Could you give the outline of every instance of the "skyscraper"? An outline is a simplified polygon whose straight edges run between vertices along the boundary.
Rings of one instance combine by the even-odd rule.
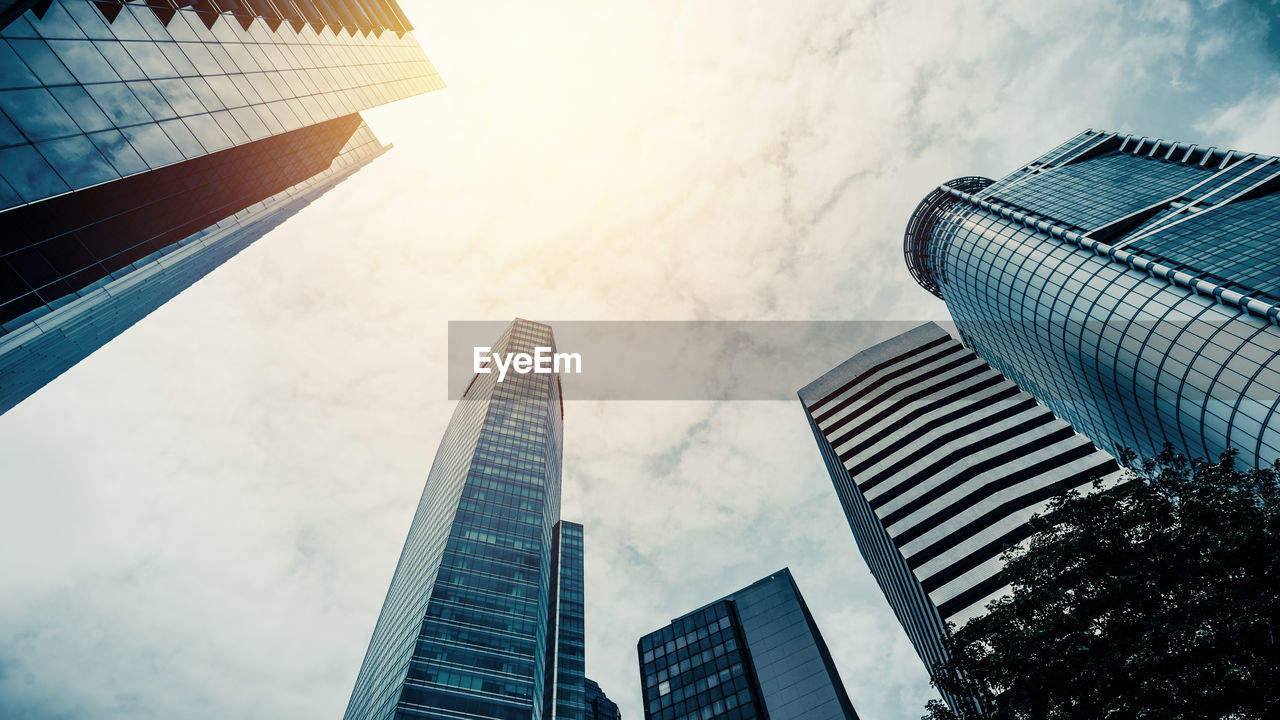
[[[382,720],[390,718],[492,718],[496,720],[581,719],[584,715],[582,526],[560,521],[563,408],[558,374],[511,373],[500,383],[496,373],[476,374],[461,398],[438,449],[344,717],[348,720]],[[536,347],[556,348],[551,327],[517,318],[493,345],[493,353],[533,353]]]
[[[5,411],[226,260],[383,151],[357,113],[363,109],[442,87],[441,79],[410,34],[411,27],[394,0],[192,0],[143,4],[104,0],[18,0],[0,8],[0,412]]]
[[[930,192],[911,217],[905,236],[906,261],[917,282],[945,301],[966,345],[1110,453],[1127,447],[1149,456],[1169,443],[1188,457],[1216,458],[1230,447],[1244,466],[1266,466],[1280,457],[1280,159],[1257,154],[1087,130],[997,182],[979,177],[958,178]]]
[[[676,619],[672,623],[639,639],[638,649],[645,720],[857,720],[857,716],[820,633],[788,569],[784,569],[730,595]]]
[[[1088,489],[1095,476],[1116,481],[1120,471],[1115,462],[935,324],[928,323],[861,352],[800,390],[799,396],[863,558],[926,667],[945,659],[942,643],[948,621],[961,626],[1007,589],[997,574],[1003,548],[1030,536],[1028,521],[1052,497],[1072,489]]]
[[[548,617],[550,625],[546,668],[547,688],[543,717],[571,720],[583,720],[586,711],[584,583],[583,526],[562,520],[555,526],[553,534],[552,577],[556,579],[551,589],[551,599]]]
[[[617,705],[607,697],[597,683],[589,678],[585,678],[585,720],[621,720],[621,714]]]

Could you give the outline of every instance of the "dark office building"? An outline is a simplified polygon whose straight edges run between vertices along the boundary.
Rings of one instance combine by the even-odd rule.
[[[0,6],[0,413],[22,400],[384,151],[357,114],[362,109],[443,87],[438,75],[408,30],[412,29],[393,0],[208,0],[146,3],[105,0],[21,0]]]
[[[964,176],[930,192],[911,217],[905,236],[906,261],[917,282],[945,301],[966,345],[1108,452],[1127,447],[1147,456],[1169,444],[1190,457],[1215,458],[1231,447],[1243,466],[1266,466],[1280,458],[1280,158],[1089,129],[1000,180]]]
[[[669,625],[641,638],[638,649],[645,720],[856,720],[857,716],[820,633],[788,569],[784,569],[741,590],[672,621]]]
[[[589,678],[585,678],[585,720],[621,720],[621,714],[617,705],[606,696],[598,684]]]
[[[959,626],[983,612],[986,604],[1008,590],[998,575],[1003,548],[1030,536],[1029,518],[1045,509],[1048,499],[1072,489],[1087,491],[1096,477],[1114,482],[1121,476],[1116,462],[937,326],[930,322],[861,352],[800,390],[799,395],[862,557],[927,668],[945,658],[942,641],[948,622]]]

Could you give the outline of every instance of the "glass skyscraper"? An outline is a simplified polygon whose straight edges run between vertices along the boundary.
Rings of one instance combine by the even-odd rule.
[[[459,401],[433,463],[344,717],[349,720],[490,718],[496,720],[583,719],[585,706],[582,526],[560,520],[563,405],[558,374],[512,373],[499,383],[497,373],[475,375]],[[516,319],[493,345],[493,353],[533,353],[536,347],[556,348],[550,326]]]
[[[550,624],[546,669],[547,689],[543,717],[571,720],[584,720],[586,709],[584,591],[583,526],[562,520],[554,527],[551,577],[556,578],[551,589],[551,599],[548,617]]]
[[[394,0],[217,0],[130,2],[107,0],[22,0],[0,4],[0,413],[8,409],[207,273],[384,150],[361,120],[359,110],[442,87],[438,74],[408,31],[412,28]]]
[[[1125,447],[1150,456],[1169,443],[1189,457],[1215,458],[1230,447],[1244,466],[1266,466],[1280,458],[1280,158],[1088,129],[999,181],[974,176],[955,179],[930,192],[909,220],[904,247],[908,266],[919,283],[945,301],[966,345],[1110,453]]]
[[[820,633],[788,569],[783,569],[749,586],[676,619],[672,623],[639,639],[638,649],[645,720],[857,720],[857,716]]]
[[[861,352],[800,390],[799,395],[862,557],[927,668],[946,659],[942,642],[949,622],[959,626],[985,611],[985,604],[1008,591],[999,573],[1003,549],[1030,536],[1030,516],[1045,509],[1048,499],[1071,490],[1087,491],[1096,477],[1112,483],[1121,477],[1116,462],[937,326],[930,322]]]

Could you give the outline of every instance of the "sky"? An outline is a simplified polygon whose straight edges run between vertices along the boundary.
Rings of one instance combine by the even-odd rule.
[[[959,175],[1002,176],[1087,127],[1280,155],[1280,29],[1266,23],[1280,8],[1267,2],[635,2],[404,2],[419,39],[449,87],[365,113],[376,134],[396,147],[0,419],[0,716],[17,720],[341,717],[439,439],[450,417],[444,350],[450,320],[946,320],[945,306],[912,282],[901,258],[901,235],[911,210],[933,186]],[[931,696],[927,676],[859,556],[798,402],[574,401],[565,405],[564,516],[586,527],[587,671],[632,719],[642,717],[635,641],[676,616],[790,566],[863,720],[916,719]],[[847,336],[794,351],[831,368],[855,350]],[[782,361],[776,370],[799,387],[815,378]]]

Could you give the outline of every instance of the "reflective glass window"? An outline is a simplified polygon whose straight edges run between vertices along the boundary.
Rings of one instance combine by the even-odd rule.
[[[52,94],[83,131],[89,132],[107,129],[112,127],[112,123],[82,87],[73,85],[50,88]]]
[[[55,85],[75,82],[75,79],[62,62],[53,52],[45,41],[40,39],[13,39],[8,42],[40,80],[29,85]]]
[[[155,43],[149,42],[134,42],[128,44],[126,48],[149,79],[172,77],[177,74],[173,66],[159,49]]]
[[[195,95],[185,80],[176,78],[153,81],[155,86],[179,115],[185,115],[205,112],[206,108]]]
[[[90,41],[50,40],[49,44],[80,83],[108,82],[118,80],[119,76],[114,71],[111,66]]]
[[[174,118],[176,114],[165,99],[150,82],[145,80],[127,83],[128,87],[132,90],[135,96],[156,120],[160,120]]]
[[[2,113],[0,113],[0,146],[24,143],[27,142],[15,125]]]
[[[165,42],[157,45],[159,49],[173,67],[178,75],[186,76],[197,74],[197,70],[180,48],[174,43]]]
[[[214,152],[231,146],[232,142],[216,121],[208,114],[200,114],[186,117],[182,119],[208,152]]]
[[[99,10],[91,3],[73,1],[64,7],[74,19],[79,27],[86,36],[92,39],[110,39],[115,37],[104,20]]]
[[[148,122],[152,119],[150,115],[133,94],[128,87],[121,83],[106,83],[86,86],[86,90],[90,93],[107,115],[119,126],[129,125]]]
[[[10,185],[24,201],[30,202],[69,190],[67,186],[43,157],[29,144],[0,149],[0,173]]]
[[[47,89],[28,89],[0,91],[0,108],[23,132],[30,140],[37,141],[45,140],[80,132],[75,123],[54,99]]]
[[[183,156],[160,128],[152,123],[125,128],[121,130],[141,157],[153,168],[165,165],[182,160]]]
[[[73,189],[80,188],[114,179],[119,176],[85,136],[73,136],[68,138],[41,143],[37,147],[41,153]]]
[[[52,2],[45,12],[43,18],[35,18],[33,13],[26,16],[32,18],[34,27],[45,38],[85,38],[84,34],[60,2]]]
[[[20,204],[24,201],[19,194],[11,188],[8,182],[0,175],[0,202],[4,207],[8,207]]]
[[[196,157],[204,154],[204,148],[181,120],[168,120],[160,123],[160,127],[179,150],[188,158]]]
[[[99,51],[107,60],[119,76],[125,80],[133,80],[145,78],[146,74],[136,63],[123,44],[115,41],[99,41],[95,44]]]
[[[148,169],[146,164],[120,132],[116,130],[102,132],[91,134],[90,139],[121,175],[127,175],[143,171]]]
[[[207,111],[211,112],[222,109],[224,107],[216,94],[203,78],[193,77],[185,79],[190,89],[199,99]]]
[[[40,84],[35,76],[8,43],[0,38],[0,89],[32,87]],[[9,40],[9,43],[22,41]]]

